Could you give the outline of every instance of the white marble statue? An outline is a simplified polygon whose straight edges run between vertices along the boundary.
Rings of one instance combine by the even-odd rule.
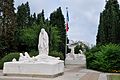
[[[13,57],[12,62],[15,62],[18,61],[14,58]]]
[[[23,56],[23,53],[20,53],[19,61],[31,61],[31,58],[27,52],[25,52]]]
[[[69,60],[75,60],[74,47],[70,47],[71,51],[71,52],[66,55],[66,59]]]
[[[71,53],[74,54],[74,47],[71,47]]]
[[[25,54],[25,58],[30,60],[31,59],[30,55],[26,52],[23,54]]]
[[[39,35],[39,39],[38,48],[40,56],[42,54],[47,54],[48,56],[49,48],[49,40],[47,32],[46,33],[45,29],[42,28],[40,34]]]
[[[64,61],[60,60],[59,59],[61,58],[56,58],[48,55],[49,49],[49,41],[47,33],[45,30],[46,29],[41,29],[41,31],[39,37],[39,41],[38,46],[39,54],[36,56],[30,57],[28,53],[26,51],[23,55],[23,53],[20,53],[19,61],[17,61],[14,59],[13,58],[13,62],[6,62],[4,63],[3,74],[6,75],[13,74],[17,75],[21,74],[19,75],[26,75],[24,74],[32,76],[37,75],[37,76],[40,75],[51,76],[51,77],[65,73],[64,72]]]
[[[24,56],[21,52],[20,54],[19,61],[24,62],[44,62],[47,63],[45,62],[49,63],[47,62],[51,63],[56,62],[62,62],[58,59],[61,59],[59,57],[57,58],[53,57],[48,55],[49,49],[49,40],[47,32],[46,33],[45,29],[42,28],[39,36],[39,41],[38,45],[39,55],[38,55],[34,57],[30,57],[28,53],[26,52],[25,51]],[[70,56],[75,57],[73,55]]]
[[[21,53],[20,54],[19,61],[24,61],[25,59],[24,55]]]
[[[82,53],[83,55],[83,51],[81,50],[79,50],[81,55]]]

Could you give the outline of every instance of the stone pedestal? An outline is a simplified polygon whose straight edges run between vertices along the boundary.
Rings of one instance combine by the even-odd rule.
[[[86,64],[86,59],[84,54],[74,54],[74,58],[69,57],[69,54],[68,54],[65,61],[65,64]],[[71,54],[71,53],[70,52],[70,54]]]
[[[55,77],[63,73],[64,71],[64,62],[60,62],[58,63],[59,62],[54,63],[56,62],[50,63],[43,63],[45,62],[41,63],[43,62],[39,63],[41,62],[32,63],[28,63],[14,62],[6,62],[4,65],[3,74],[8,76],[11,75],[19,75],[23,76],[21,75],[28,76],[35,76],[50,77]]]
[[[65,60],[65,64],[86,64],[86,61],[84,60],[74,59],[76,60]]]
[[[64,71],[64,61],[60,60],[58,59],[60,58],[56,58],[48,55],[49,49],[49,40],[47,32],[46,33],[45,29],[42,28],[39,36],[39,43],[38,45],[39,55],[38,55],[34,57],[33,55],[32,59],[26,51],[24,54],[20,53],[19,61],[16,61],[16,59],[11,60],[14,62],[6,62],[4,63],[3,74],[6,75],[23,75],[27,76],[25,75],[32,76],[40,76],[53,77],[63,73]]]

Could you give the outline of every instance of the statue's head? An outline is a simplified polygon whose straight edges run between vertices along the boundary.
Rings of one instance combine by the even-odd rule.
[[[41,34],[44,34],[45,30],[43,27],[41,30]]]

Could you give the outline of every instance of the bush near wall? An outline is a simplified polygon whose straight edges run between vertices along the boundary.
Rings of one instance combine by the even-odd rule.
[[[32,51],[28,52],[30,56],[31,57],[39,55],[39,51],[34,50],[30,50]]]
[[[19,52],[15,52],[17,53],[10,53],[8,54],[0,60],[0,69],[3,69],[4,62],[8,62],[12,61],[13,57],[14,58],[18,61],[20,54],[19,56]],[[32,51],[30,53],[29,51],[29,55],[32,56],[30,57],[38,55],[38,51]]]
[[[20,55],[18,54],[20,53],[10,53],[4,57],[0,60],[0,69],[2,69],[4,64],[4,62],[8,62],[12,61],[13,57],[14,58],[17,60],[18,60]]]
[[[119,71],[120,69],[120,45],[114,44],[110,44],[112,43],[105,45],[104,45],[97,47],[92,48],[91,50],[86,53],[87,68],[88,68],[101,71],[106,72],[113,72],[114,70]]]
[[[65,60],[64,59],[63,53],[55,51],[51,51],[49,54],[49,56],[58,57],[60,57],[61,60]]]

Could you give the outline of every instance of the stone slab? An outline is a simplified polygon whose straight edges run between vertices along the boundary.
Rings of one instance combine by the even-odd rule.
[[[85,60],[81,60],[77,59],[75,60],[65,60],[65,64],[86,64],[86,61]]]

